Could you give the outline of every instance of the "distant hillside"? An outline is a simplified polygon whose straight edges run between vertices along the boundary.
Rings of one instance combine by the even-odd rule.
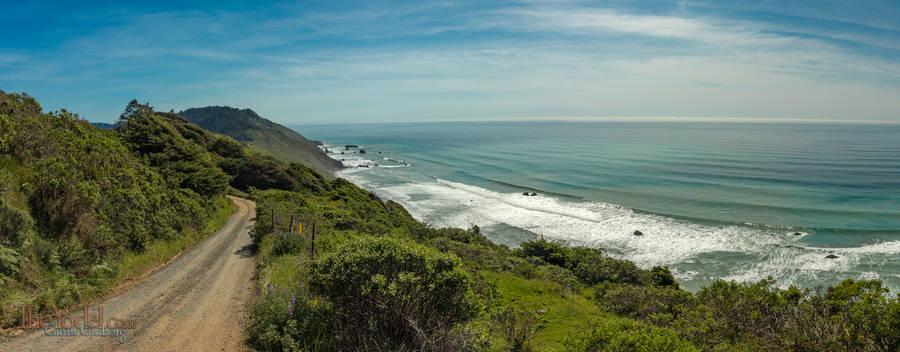
[[[116,128],[116,124],[105,123],[101,122],[90,122],[90,124],[96,127],[103,129],[111,130]]]
[[[200,108],[191,108],[178,113],[193,123],[213,132],[229,136],[240,142],[248,144],[252,150],[270,154],[282,160],[302,163],[324,174],[330,174],[342,167],[341,163],[328,157],[312,142],[297,132],[263,118],[250,109],[239,109],[223,106],[211,106]]]

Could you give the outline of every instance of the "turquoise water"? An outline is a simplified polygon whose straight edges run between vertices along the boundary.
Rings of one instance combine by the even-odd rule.
[[[353,165],[368,164],[367,168],[353,167],[339,175],[406,206],[414,216],[433,225],[463,227],[477,224],[490,239],[512,246],[539,236],[569,244],[606,248],[610,254],[635,261],[642,266],[669,265],[686,288],[694,290],[717,278],[752,282],[772,275],[782,287],[792,284],[808,287],[834,284],[845,278],[881,279],[897,293],[900,281],[900,125],[717,123],[681,122],[470,122],[446,123],[304,126],[297,128],[305,136],[331,144],[332,156]],[[336,146],[356,143],[368,152],[359,154]],[[523,191],[536,192],[538,196],[522,196]],[[635,229],[645,236],[633,236]]]

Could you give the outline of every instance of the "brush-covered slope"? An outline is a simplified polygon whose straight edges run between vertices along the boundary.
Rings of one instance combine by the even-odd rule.
[[[229,177],[213,162],[211,153],[183,139],[160,135],[167,140],[154,151],[166,154],[165,160],[152,163],[140,149],[148,147],[137,140],[123,141],[117,132],[98,128],[66,111],[45,113],[35,99],[23,94],[8,94],[0,91],[0,328],[15,324],[22,306],[42,308],[67,306],[100,293],[115,283],[128,268],[122,266],[123,258],[144,252],[156,242],[180,241],[187,235],[202,232],[211,218],[227,205],[224,195]],[[134,112],[130,118],[136,122],[146,117],[144,112]]]
[[[225,106],[211,106],[209,107],[187,109],[179,113],[193,123],[210,131],[229,136],[240,142],[245,143],[253,150],[270,154],[281,160],[302,163],[324,174],[328,175],[341,167],[340,163],[328,157],[313,143],[297,132],[261,117],[250,109],[238,109]]]
[[[331,183],[314,170],[297,163],[286,164],[269,156],[254,153],[232,138],[207,131],[173,113],[156,112],[148,104],[129,103],[113,129],[101,129],[66,111],[45,113],[37,101],[25,94],[10,94],[0,91],[0,336],[20,322],[22,306],[29,306],[45,313],[53,307],[66,307],[101,295],[116,284],[135,276],[197,242],[228,217],[231,205],[224,196],[230,186],[239,190],[268,189],[288,190],[303,194],[320,193],[332,189]]]

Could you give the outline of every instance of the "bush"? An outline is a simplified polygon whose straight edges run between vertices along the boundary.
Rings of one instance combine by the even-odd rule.
[[[567,263],[569,262],[569,249],[557,243],[546,241],[544,239],[522,242],[521,242],[520,256],[527,257],[538,257],[547,263],[563,267],[567,267]]]
[[[679,285],[672,274],[670,269],[666,266],[654,266],[650,271],[651,275],[651,279],[654,284],[658,286],[670,286],[675,288],[679,288]]]
[[[467,274],[460,268],[458,259],[407,240],[387,238],[361,237],[352,240],[313,263],[309,281],[315,291],[329,298],[334,304],[336,313],[335,332],[338,343],[359,350],[415,350],[430,349],[452,337],[457,325],[473,317],[476,312]]]
[[[26,231],[33,227],[34,222],[27,212],[15,208],[7,204],[0,198],[0,244],[4,244],[16,248],[20,247],[24,240]]]
[[[517,352],[532,351],[528,341],[535,335],[540,327],[541,322],[537,314],[529,310],[519,309],[509,306],[504,306],[491,314],[492,329],[500,335],[505,340],[510,351]]]
[[[280,232],[273,236],[273,246],[270,255],[274,256],[290,254],[300,254],[304,248],[304,237],[298,234],[289,232]]]
[[[608,282],[638,284],[642,284],[646,283],[644,271],[639,268],[633,263],[629,261],[616,259],[603,256],[599,250],[594,250],[583,248],[574,250],[572,270],[575,275],[584,283],[588,285],[592,285],[603,282]]]
[[[774,346],[779,346],[779,333],[784,331],[784,325],[783,318],[787,308],[796,307],[798,299],[796,289],[783,290],[773,287],[775,281],[770,278],[754,283],[741,283],[718,280],[700,290],[696,295],[697,299],[708,312],[711,322],[709,334],[710,338],[732,344],[759,339],[759,343]],[[813,311],[804,311],[804,315]]]
[[[683,352],[698,351],[691,343],[681,340],[675,332],[666,328],[659,328],[633,321],[617,321],[596,326],[582,335],[567,342],[567,351],[590,352]]]
[[[582,287],[578,279],[570,270],[552,265],[540,265],[535,272],[535,276],[540,279],[557,283],[562,287],[563,292],[559,292],[564,296],[571,292],[578,290]]]
[[[333,313],[329,306],[313,303],[302,288],[298,290],[289,290],[285,288],[279,288],[269,284],[267,288],[262,290],[250,306],[250,319],[247,326],[247,345],[254,349],[261,351],[333,351],[338,349],[334,345],[332,328],[333,320]]]
[[[684,313],[696,309],[696,301],[691,293],[669,286],[638,286],[626,284],[618,284],[606,282],[596,286],[595,296],[601,307],[608,311],[644,320],[651,320],[656,323],[668,324],[677,319]]]
[[[863,349],[870,348],[876,351],[900,351],[900,296],[888,300],[884,296],[889,290],[882,286],[882,282],[878,280],[859,280],[848,279],[828,289],[824,297],[832,314],[840,317],[846,326],[844,330],[847,332],[846,341],[849,348],[856,349]]]

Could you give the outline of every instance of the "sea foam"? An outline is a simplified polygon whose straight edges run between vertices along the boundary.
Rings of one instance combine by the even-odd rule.
[[[540,236],[569,245],[605,248],[610,255],[633,261],[640,266],[669,265],[687,288],[696,288],[717,278],[747,282],[773,277],[781,288],[794,284],[806,287],[836,284],[841,278],[870,278],[872,265],[895,265],[892,260],[900,253],[900,240],[846,248],[824,248],[807,245],[802,241],[808,236],[794,236],[782,229],[743,225],[705,225],[659,215],[641,212],[613,204],[587,201],[573,202],[543,195],[525,197],[519,193],[502,193],[471,185],[434,178],[430,180],[389,185],[375,185],[367,176],[366,169],[343,170],[340,175],[387,198],[401,203],[417,218],[439,227],[467,227],[478,224],[489,239],[515,247],[519,242]],[[509,227],[534,235],[529,238],[523,235],[505,236],[497,229]],[[884,282],[896,292],[900,281],[891,276]],[[839,258],[827,259],[827,254],[835,254]],[[633,231],[641,231],[644,236],[635,236]]]

